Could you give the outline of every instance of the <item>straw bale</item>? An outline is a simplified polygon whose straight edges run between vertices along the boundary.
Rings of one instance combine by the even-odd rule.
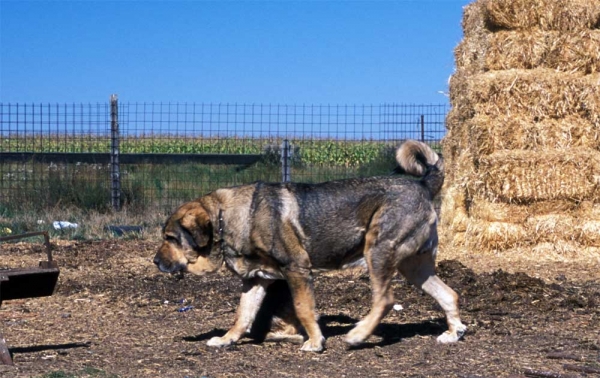
[[[486,2],[486,21],[490,28],[509,29],[524,29],[539,28],[545,30],[567,31],[597,28],[600,24],[600,0],[491,0]]]
[[[464,248],[467,244],[467,236],[466,238],[467,233],[465,232],[453,232],[450,239],[446,242],[442,244],[442,242],[440,242],[440,246],[443,248]]]
[[[455,181],[454,182],[455,185],[465,185],[468,181],[472,180],[476,172],[475,161],[474,157],[471,153],[469,148],[465,148],[457,152],[456,161],[456,165],[455,169],[459,172]]]
[[[457,247],[464,247],[466,244],[466,232],[455,232],[453,236],[452,242],[452,246]]]
[[[454,156],[468,148],[470,135],[468,135],[469,131],[467,127],[465,127],[465,122],[461,122],[452,116],[459,113],[453,109],[449,113],[446,119],[446,123],[448,131],[441,142],[442,146],[442,153],[445,159],[449,156]]]
[[[466,250],[466,243],[465,232],[459,232],[451,231],[447,228],[440,228],[439,237],[439,244],[440,250],[447,251],[455,250],[459,250],[463,251]]]
[[[586,220],[567,214],[547,214],[533,216],[526,220],[526,228],[533,244],[547,243],[556,243],[559,241],[573,241],[578,243],[583,246],[600,247],[600,221],[596,220]]]
[[[451,112],[454,112],[453,119],[459,126],[461,122],[474,116],[473,108],[466,106],[470,103],[466,96],[471,92],[470,85],[472,82],[471,76],[468,71],[459,69],[450,76],[449,83],[449,99],[452,106]],[[471,114],[466,112],[471,109]]]
[[[527,205],[530,215],[565,214],[569,214],[573,216],[577,216],[585,214],[582,210],[580,201],[562,200],[551,200],[549,201],[544,201],[534,202]]]
[[[493,201],[524,203],[535,201],[561,199],[598,201],[598,187],[600,183],[600,154],[594,150],[580,149],[582,150],[526,151],[522,150],[502,151],[489,155],[480,157],[476,181],[480,181],[484,198]]]
[[[466,241],[466,247],[475,250],[504,250],[526,244],[527,232],[524,225],[507,222],[488,222],[476,220],[471,218],[468,225],[465,237]]]
[[[510,222],[517,223],[524,223],[530,216],[556,214],[568,215],[577,219],[600,221],[600,203],[594,203],[590,201],[555,200],[534,202],[525,204],[517,204],[501,202],[491,202],[479,196],[476,195],[469,200],[468,216],[478,219],[488,221]]]
[[[465,36],[471,36],[475,34],[480,33],[488,30],[486,26],[486,15],[487,11],[486,9],[488,0],[478,0],[480,1],[475,1],[463,7],[463,16],[461,25]]]
[[[464,188],[455,186],[443,191],[444,193],[442,199],[440,223],[454,232],[462,232],[466,231],[468,218],[465,201],[466,201],[466,194]]]
[[[528,234],[528,238],[533,245],[545,242],[555,243],[558,241],[576,241],[577,233],[575,228],[576,222],[574,217],[564,214],[547,214],[543,215],[537,215],[529,217],[525,223],[525,227]]]
[[[529,215],[529,211],[527,206],[523,205],[510,204],[502,202],[491,202],[477,196],[472,199],[468,214],[472,218],[488,222],[503,222],[524,223]]]
[[[547,40],[550,44],[547,56],[540,66],[555,69],[560,71],[571,72],[580,71],[587,74],[595,73],[600,71],[600,30],[586,30],[575,33],[559,34],[555,40],[548,36]]]
[[[456,108],[451,108],[447,114],[445,120],[445,126],[447,130],[451,131],[455,129],[459,130],[459,132],[462,128],[463,121],[460,117],[460,113],[458,112]]]
[[[553,40],[557,39],[559,32],[545,32],[539,29],[535,29],[530,31],[500,31],[496,33],[492,33],[489,38],[489,45],[486,50],[484,69],[489,70],[526,69],[536,68],[542,65],[544,58],[547,54],[549,46],[547,39],[551,36]]]
[[[580,214],[578,203],[574,201],[566,200],[556,200],[535,202],[527,204],[514,204],[502,202],[492,202],[476,195],[471,199],[468,211],[468,216],[477,219],[490,222],[500,222],[525,223],[530,216],[537,215],[575,213]]]
[[[444,159],[446,178],[446,182],[454,182],[457,171],[473,170],[473,159],[469,152],[468,128],[462,127],[457,127],[448,131],[446,135],[441,142],[442,146],[442,155]]]
[[[458,44],[454,50],[455,63],[457,68],[465,71],[471,74],[474,73],[480,73],[487,70],[486,63],[486,57],[489,44],[489,33],[480,33],[470,37],[466,37]]]
[[[595,203],[592,201],[582,201],[575,216],[585,219],[597,221],[600,221],[600,203]]]
[[[464,128],[469,130],[471,149],[476,156],[488,155],[500,150],[538,150],[580,148],[600,149],[600,128],[596,126],[589,120],[576,115],[558,119],[547,118],[535,123],[526,117],[517,116],[505,116],[493,117],[485,115],[479,115],[466,122]]]
[[[462,25],[465,37],[454,50],[454,54],[457,67],[461,69],[467,69],[472,72],[481,71],[486,53],[485,51],[488,45],[488,40],[490,33],[485,24],[485,5],[486,1],[476,1],[464,7]]]
[[[450,100],[460,114],[460,118],[464,120],[471,118],[476,114],[483,114],[495,117],[502,115],[527,117],[532,121],[540,121],[547,118],[560,118],[570,115],[579,115],[584,118],[591,120],[595,126],[600,126],[600,73],[587,75],[562,73],[547,69],[520,70],[492,71],[482,74],[469,76],[458,71],[450,79]]]
[[[586,220],[577,225],[577,229],[579,234],[578,238],[583,245],[588,246],[600,247],[600,220]]]
[[[561,214],[549,214],[529,217],[524,223],[519,223],[495,221],[484,221],[473,218],[469,218],[467,230],[461,238],[465,240],[465,248],[475,251],[501,251],[521,247],[539,248],[548,245],[576,245],[580,247],[600,247],[600,221],[582,221],[574,217]],[[455,240],[451,238],[451,244],[456,245]]]
[[[458,154],[455,159],[454,164],[452,167],[452,180],[447,180],[447,185],[450,186],[459,187],[467,193],[465,198],[470,198],[469,192],[475,192],[479,190],[475,181],[478,178],[475,166],[475,161],[472,155],[468,149],[465,149]]]
[[[484,49],[485,53],[484,62],[480,63],[482,70],[529,69],[536,68],[547,68],[565,72],[581,72],[587,74],[600,72],[600,30],[588,30],[566,33],[555,31],[545,31],[538,29],[523,31],[502,31],[490,34],[486,37],[478,36],[475,41],[464,43],[487,43]],[[469,41],[468,37],[463,41]],[[457,57],[457,67],[459,61]]]

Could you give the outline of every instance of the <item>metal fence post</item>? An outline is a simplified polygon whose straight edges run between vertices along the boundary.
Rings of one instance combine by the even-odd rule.
[[[111,176],[111,198],[112,206],[115,211],[121,211],[121,203],[120,199],[121,193],[120,167],[119,160],[119,154],[120,150],[119,143],[119,133],[118,110],[118,96],[114,93],[110,98],[111,126],[111,150],[110,154]]]
[[[424,142],[425,142],[425,126],[424,115],[421,115],[421,141]]]
[[[281,151],[282,173],[282,182],[291,182],[291,177],[290,156],[290,150],[291,152],[289,140],[285,139],[282,144]]]

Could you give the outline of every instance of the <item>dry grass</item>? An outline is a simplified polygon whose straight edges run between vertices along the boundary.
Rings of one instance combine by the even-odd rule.
[[[0,225],[5,225],[10,229],[12,234],[18,234],[36,231],[49,231],[52,237],[58,239],[94,240],[103,239],[110,239],[122,236],[116,235],[111,231],[107,230],[107,226],[121,226],[125,225],[134,226],[141,226],[141,232],[124,236],[145,239],[156,239],[160,237],[160,230],[168,214],[157,209],[150,209],[143,213],[131,212],[126,208],[119,212],[100,213],[93,211],[86,211],[80,208],[72,207],[66,208],[58,207],[40,212],[25,211],[15,214],[9,218],[0,218]],[[79,226],[75,229],[55,230],[51,224],[55,221],[68,221]],[[0,236],[5,236],[6,232],[0,232]]]

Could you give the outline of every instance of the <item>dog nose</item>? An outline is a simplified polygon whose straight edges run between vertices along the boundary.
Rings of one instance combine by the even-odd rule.
[[[156,255],[153,260],[154,264],[158,266],[160,264],[160,260],[158,256],[159,255]]]

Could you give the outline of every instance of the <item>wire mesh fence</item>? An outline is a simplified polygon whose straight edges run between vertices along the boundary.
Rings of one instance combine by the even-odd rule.
[[[387,174],[394,167],[393,150],[403,139],[420,139],[436,147],[445,133],[444,120],[448,109],[446,105],[404,105],[400,104],[360,105],[201,104],[193,103],[117,103],[115,99],[111,113],[111,104],[0,104],[0,210],[26,204],[38,208],[57,206],[75,206],[98,210],[107,210],[124,206],[142,210],[154,207],[172,209],[181,203],[223,186],[238,185],[259,180],[272,181],[318,182],[344,178]],[[115,204],[115,190],[119,197]],[[115,179],[120,185],[115,189]]]

